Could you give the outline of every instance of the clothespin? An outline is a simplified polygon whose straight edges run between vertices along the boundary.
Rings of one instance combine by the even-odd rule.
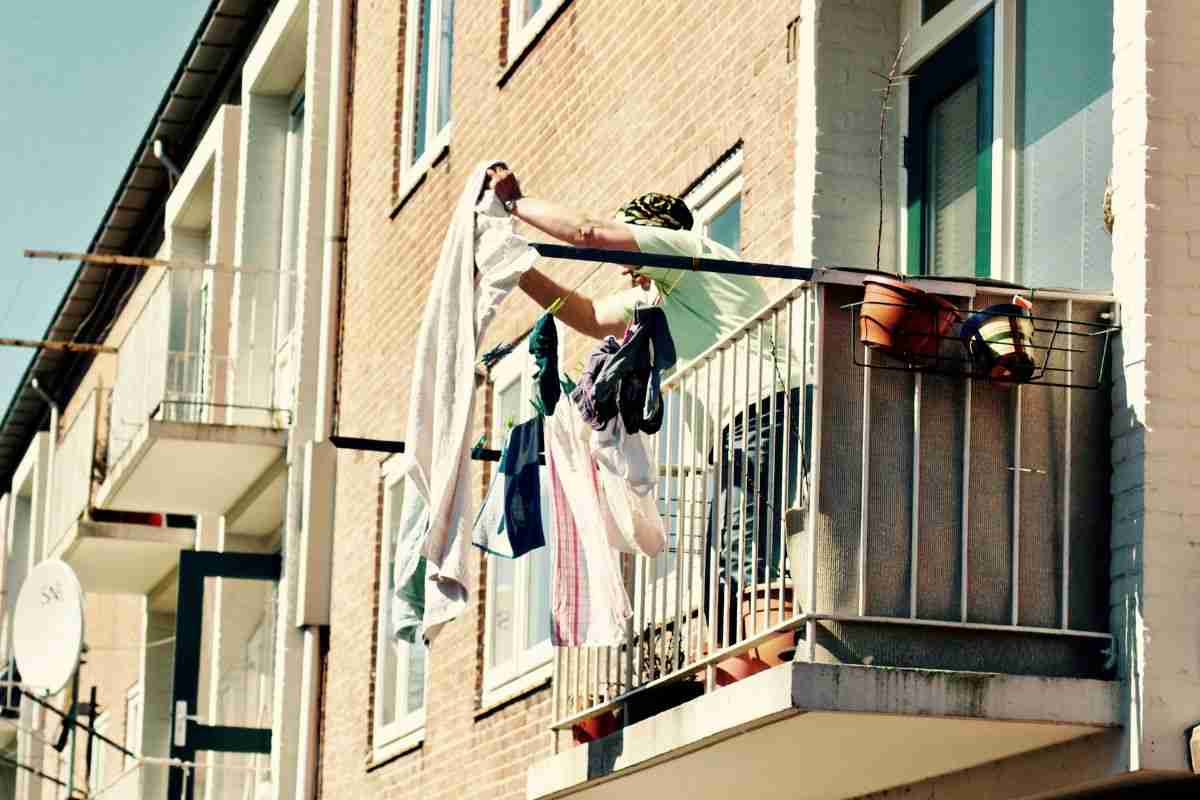
[[[552,316],[556,316],[557,312],[561,309],[564,303],[564,299],[561,297],[557,299],[547,308],[546,313]]]

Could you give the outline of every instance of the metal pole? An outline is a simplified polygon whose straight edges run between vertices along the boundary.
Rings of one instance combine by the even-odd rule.
[[[90,688],[89,704],[89,708],[86,750],[85,771],[85,782],[89,795],[91,792],[91,788],[92,776],[91,772],[94,747],[94,732],[97,704],[97,690],[95,684]]]
[[[17,338],[0,338],[0,346],[55,350],[67,352],[109,354],[119,352],[116,347],[104,345],[85,343],[39,340],[32,340]]]
[[[531,247],[542,257],[605,263],[630,267],[654,266],[695,271],[801,280],[810,280],[817,270],[813,268],[755,262],[654,254],[650,253],[583,248],[543,243],[531,243]]]
[[[78,695],[80,667],[76,667],[72,680],[72,685],[68,715],[72,724],[69,733],[67,792],[68,799],[74,794],[75,766],[77,742],[77,729],[76,720],[78,704]]]

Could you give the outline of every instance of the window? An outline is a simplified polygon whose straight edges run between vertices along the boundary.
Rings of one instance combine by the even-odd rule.
[[[105,768],[107,758],[105,756],[108,746],[98,739],[93,742],[90,766],[90,777],[88,789],[88,795],[97,795],[108,786],[108,781]],[[98,716],[94,726],[95,733],[106,734],[109,728],[110,712],[104,712]]]
[[[531,45],[538,35],[546,26],[566,0],[509,0],[509,9],[507,43],[507,65],[513,65]]]
[[[303,267],[300,263],[300,246],[304,228],[301,212],[304,191],[303,168],[305,145],[305,103],[302,79],[291,99],[284,152],[283,214],[280,241],[278,287],[275,311],[274,407],[287,409],[293,407],[294,389],[294,377],[292,345],[292,333],[295,323],[298,288]]]
[[[909,133],[904,162],[908,171],[908,204],[909,270],[914,273],[961,276],[989,276],[991,251],[990,226],[991,212],[992,78],[990,69],[994,14],[988,10],[923,64],[909,84]]]
[[[143,696],[141,683],[132,686],[127,689],[125,697],[125,713],[124,717],[125,725],[123,743],[125,750],[136,754],[141,752],[141,737],[143,714]],[[122,755],[122,768],[127,769],[134,765],[134,759],[127,755]]]
[[[419,743],[423,730],[427,656],[425,646],[419,641],[411,643],[394,640],[391,631],[391,609],[395,579],[394,569],[395,547],[402,516],[405,483],[396,472],[399,460],[391,460],[384,465],[384,521],[382,541],[382,571],[379,591],[375,677],[374,748],[376,758],[383,758]]]
[[[401,198],[412,189],[428,167],[448,144],[450,128],[453,49],[454,0],[408,0],[404,54],[404,75],[400,150]]]
[[[738,254],[741,252],[742,164],[743,159],[741,147],[737,146],[682,198],[693,211],[695,224],[694,229]]]
[[[1112,0],[998,0],[987,4],[972,0],[922,0],[915,51],[905,56],[918,64],[907,84],[908,125],[904,156],[907,202],[905,247],[909,273],[1002,278],[1035,287],[1105,290],[1111,287],[1111,247],[1102,226],[1102,199],[1111,164]]]
[[[488,706],[528,689],[547,679],[550,674],[550,556],[548,546],[533,551],[515,560],[488,554],[485,625],[483,705]],[[493,447],[503,448],[508,429],[532,416],[533,383],[530,378],[535,366],[526,348],[519,348],[493,368],[493,414],[492,437]],[[549,530],[550,499],[547,492],[548,480],[543,471],[541,506],[544,530]],[[570,403],[568,397],[559,401]]]

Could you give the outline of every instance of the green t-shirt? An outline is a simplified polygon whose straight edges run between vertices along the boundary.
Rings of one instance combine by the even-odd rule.
[[[731,332],[738,329],[765,307],[768,301],[766,294],[755,278],[728,274],[644,266],[638,272],[653,281],[657,292],[648,292],[635,288],[618,293],[597,302],[607,309],[619,310],[629,319],[638,303],[649,305],[659,297],[681,362],[688,362]],[[640,252],[688,257],[739,260],[738,254],[696,232],[630,225]]]

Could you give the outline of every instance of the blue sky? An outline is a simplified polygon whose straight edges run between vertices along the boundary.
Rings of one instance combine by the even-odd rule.
[[[111,0],[107,2],[44,0],[0,12],[0,178],[6,190],[0,194],[0,337],[41,338],[75,270],[75,263],[29,261],[20,256],[24,248],[83,250],[91,240],[150,119],[210,0]],[[0,416],[7,409],[17,384],[34,351],[0,347]]]

